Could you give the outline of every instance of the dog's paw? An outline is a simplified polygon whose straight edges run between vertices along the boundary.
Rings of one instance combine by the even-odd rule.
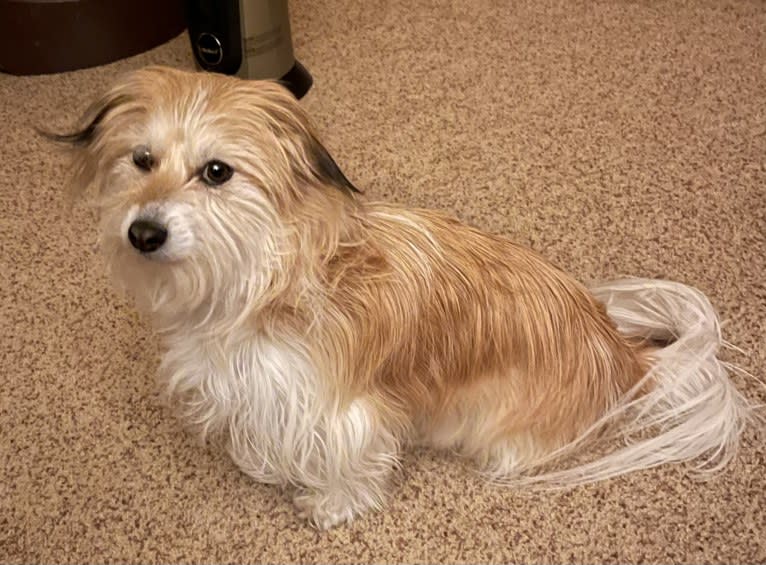
[[[295,494],[293,501],[300,517],[306,519],[315,527],[322,530],[326,530],[343,523],[349,522],[353,519],[355,514],[352,502],[345,495],[337,493],[326,493],[307,490],[300,490]]]

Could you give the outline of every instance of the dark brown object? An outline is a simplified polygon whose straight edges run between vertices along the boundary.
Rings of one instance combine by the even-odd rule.
[[[40,74],[68,71],[107,63],[148,50],[181,33],[186,28],[182,0],[0,0],[0,71],[12,74]]]

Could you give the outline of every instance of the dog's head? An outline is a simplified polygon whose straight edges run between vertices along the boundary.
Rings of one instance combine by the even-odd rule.
[[[302,108],[287,90],[275,82],[239,80],[231,77],[153,67],[124,76],[86,114],[78,131],[55,137],[74,146],[74,189],[94,195],[101,217],[101,246],[116,278],[147,309],[171,318],[196,312],[200,322],[219,311],[225,318],[269,301],[302,275],[294,271],[322,258],[309,256],[337,243],[343,229],[342,218],[354,209],[353,187],[318,140]]]

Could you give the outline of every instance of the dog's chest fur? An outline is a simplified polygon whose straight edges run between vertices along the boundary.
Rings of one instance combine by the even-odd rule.
[[[167,380],[168,390],[184,419],[206,436],[212,433],[221,436],[234,461],[245,472],[260,481],[274,483],[303,482],[316,473],[323,459],[322,438],[325,425],[318,382],[308,357],[300,343],[289,344],[261,335],[231,335],[226,338],[212,338],[185,334],[168,338],[161,371]]]

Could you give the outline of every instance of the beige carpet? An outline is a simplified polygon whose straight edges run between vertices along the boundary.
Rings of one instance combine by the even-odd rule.
[[[347,175],[373,197],[445,209],[474,224],[531,245],[585,281],[625,274],[668,277],[693,284],[707,292],[728,321],[726,336],[745,351],[727,358],[763,377],[766,362],[766,6],[761,1],[627,2],[476,1],[356,2],[305,0],[292,4],[296,51],[317,80],[306,102]],[[747,432],[738,460],[718,480],[697,484],[679,468],[663,468],[564,493],[527,495],[486,486],[454,457],[426,452],[408,453],[388,510],[327,533],[315,532],[295,517],[287,495],[247,480],[225,457],[190,440],[156,397],[157,344],[145,325],[107,286],[94,252],[95,228],[87,211],[67,212],[60,198],[64,161],[32,134],[31,125],[66,125],[118,72],[150,63],[192,67],[185,36],[149,53],[105,67],[54,76],[0,78],[0,556],[2,562],[572,562],[766,562],[766,487],[764,435]],[[764,392],[745,378],[735,380],[752,398],[766,400]]]

